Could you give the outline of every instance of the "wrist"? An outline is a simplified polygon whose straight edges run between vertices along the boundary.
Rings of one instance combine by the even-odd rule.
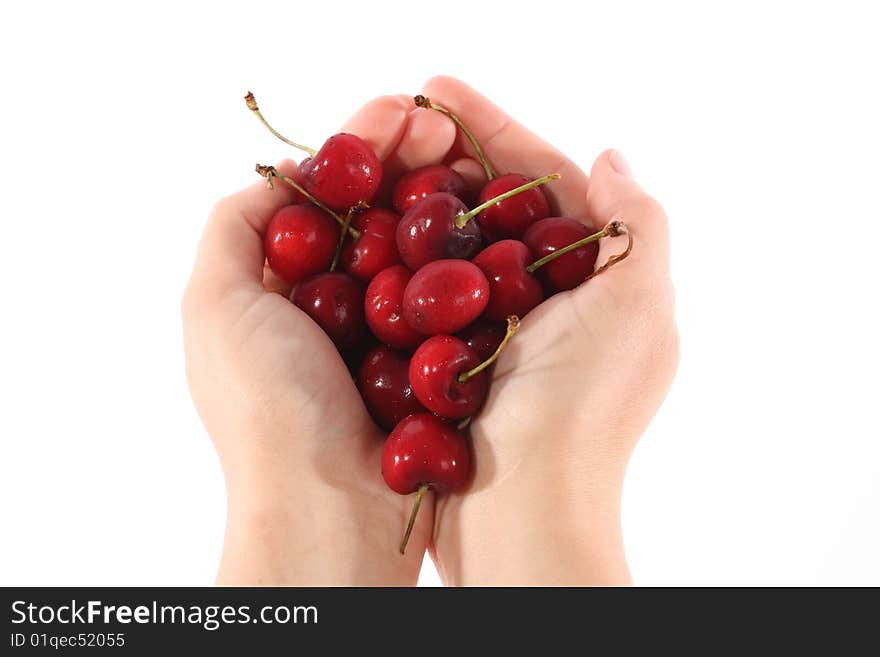
[[[412,558],[401,564],[393,548],[400,528],[391,521],[395,514],[377,503],[377,497],[366,492],[339,488],[319,479],[309,472],[288,472],[283,478],[270,470],[260,473],[239,470],[234,477],[227,477],[227,525],[217,583],[227,585],[352,586],[412,586],[417,582],[420,560]],[[386,524],[394,526],[387,537],[380,533]]]
[[[631,583],[623,546],[620,509],[625,460],[614,458],[596,460],[596,450],[589,450],[590,458],[579,459],[584,449],[560,448],[559,441],[541,451],[532,450],[528,458],[499,449],[478,461],[485,466],[470,490],[449,499],[448,503],[455,507],[458,526],[442,525],[443,511],[437,511],[442,520],[435,536],[438,542],[439,566],[446,582],[453,585],[627,585]]]

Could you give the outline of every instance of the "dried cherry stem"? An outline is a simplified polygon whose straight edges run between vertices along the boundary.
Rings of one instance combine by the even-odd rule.
[[[470,142],[486,174],[488,180],[493,180],[494,174],[482,149],[474,136],[457,115],[444,106],[434,103],[428,98],[422,95],[418,95],[413,98],[416,106],[437,111],[442,113],[449,117],[457,126]]]
[[[333,259],[330,266],[329,271],[334,272],[340,257],[344,242],[351,224],[352,218],[356,211],[357,206],[353,206],[347,213],[340,231],[340,235],[337,244]]]
[[[457,383],[463,384],[490,366],[500,355],[510,340],[520,327],[520,319],[515,315],[510,315],[507,319],[508,326],[505,336],[494,353],[484,361],[472,369],[457,376]]]
[[[594,271],[585,278],[585,282],[607,270],[607,269],[623,260],[630,255],[633,245],[633,239],[631,233],[623,222],[618,220],[614,220],[607,225],[613,228],[613,233],[609,236],[615,236],[625,234],[628,240],[627,246],[623,252],[610,256],[606,263]]]
[[[270,188],[274,187],[272,181],[274,177],[280,179],[292,187],[309,200],[313,204],[327,213],[335,219],[340,225],[344,227],[345,223],[344,219],[316,198],[290,177],[282,174],[273,166],[267,165],[262,165],[258,163],[255,168],[257,173],[267,179],[267,183]],[[347,230],[352,237],[356,239],[361,236],[361,232],[348,225]]]
[[[455,223],[458,228],[463,228],[469,220],[493,205],[506,199],[533,188],[551,181],[560,179],[561,175],[557,173],[553,173],[531,181],[501,194],[472,209],[472,210],[455,218]]]
[[[582,239],[565,246],[537,260],[525,268],[530,273],[534,273],[537,269],[558,258],[580,247],[606,237],[611,237],[626,233],[628,234],[624,225],[620,221],[614,220],[608,224],[601,230]],[[630,239],[630,245],[622,257],[626,257],[631,249],[631,237]]]
[[[271,133],[280,140],[297,149],[307,153],[310,157],[314,157],[318,153],[315,149],[299,144],[288,139],[275,130],[266,120],[261,113],[255,98],[250,90],[244,98],[248,107]]]
[[[417,494],[405,532],[399,547],[400,554],[405,554],[405,550],[414,526],[415,521],[419,511],[422,500],[429,487],[429,484],[421,484],[418,489]]]

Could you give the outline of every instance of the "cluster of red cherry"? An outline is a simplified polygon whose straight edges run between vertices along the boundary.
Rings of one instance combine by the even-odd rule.
[[[410,171],[394,182],[383,180],[383,165],[368,144],[355,135],[343,133],[330,137],[318,152],[290,141],[275,131],[264,119],[252,93],[244,97],[250,110],[281,140],[308,153],[293,178],[282,175],[273,167],[257,165],[257,170],[271,184],[277,178],[295,188],[296,202],[273,215],[264,238],[268,265],[278,278],[294,285],[289,299],[325,331],[351,368],[366,407],[378,425],[391,432],[383,447],[382,474],[389,487],[401,495],[418,494],[399,550],[404,551],[424,494],[429,487],[441,492],[462,488],[470,475],[470,453],[462,431],[487,397],[490,367],[519,327],[519,320],[547,296],[573,288],[629,254],[631,245],[594,272],[600,238],[627,233],[622,223],[615,221],[593,234],[581,221],[553,216],[540,186],[559,177],[557,173],[534,179],[515,173],[495,176],[477,141],[456,115],[421,95],[414,98],[417,106],[447,114],[471,143],[488,179],[469,210],[472,192],[464,178],[449,166],[433,165]]]

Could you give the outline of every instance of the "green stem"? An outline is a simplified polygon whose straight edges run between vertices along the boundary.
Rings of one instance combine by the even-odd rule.
[[[341,228],[340,235],[332,262],[331,263],[329,271],[334,272],[338,262],[343,248],[344,242],[349,230],[353,216],[357,210],[359,212],[359,206],[353,206],[348,212]]]
[[[469,220],[491,206],[506,199],[550,181],[560,179],[561,175],[557,173],[553,173],[531,181],[527,183],[503,193],[474,208],[467,213],[460,215],[455,219],[455,223],[458,228],[463,228]]]
[[[610,231],[608,225],[600,231],[550,253],[527,266],[526,269],[529,273],[533,273],[539,268],[559,257],[580,247],[606,237],[612,236],[612,232]]]
[[[408,523],[405,533],[399,547],[400,554],[405,554],[405,550],[414,526],[415,521],[419,511],[422,500],[428,488],[428,484],[421,484],[418,489],[417,494]]]
[[[453,121],[470,142],[484,169],[488,180],[493,180],[494,174],[482,149],[474,136],[461,120],[458,116],[445,107],[432,102],[426,96],[418,95],[414,97],[415,104],[419,107],[430,109],[443,113]]]
[[[306,153],[313,157],[317,154],[316,150],[304,145],[299,144],[288,139],[275,130],[266,120],[261,113],[254,96],[250,91],[244,96],[248,108],[252,111],[268,130],[275,136],[282,141],[293,147]]]
[[[255,171],[265,177],[271,186],[273,178],[278,178],[292,187],[309,200],[313,204],[327,213],[336,220],[340,226],[345,227],[345,222],[343,218],[304,189],[304,188],[291,178],[278,172],[274,166],[256,164]],[[347,229],[349,234],[356,239],[361,236],[361,232],[348,225]]]
[[[487,359],[472,369],[464,373],[460,374],[457,378],[458,383],[463,384],[490,366],[500,355],[510,340],[520,327],[520,319],[515,315],[510,315],[507,319],[508,324],[505,336],[494,353]]]

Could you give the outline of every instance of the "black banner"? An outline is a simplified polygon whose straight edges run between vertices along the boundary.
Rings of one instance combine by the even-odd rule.
[[[611,654],[643,654],[646,646],[655,649],[696,648],[706,655],[733,648],[758,654],[772,648],[789,651],[795,646],[824,647],[839,655],[844,646],[876,652],[877,591],[868,589],[333,589],[293,588],[1,588],[5,634],[0,642],[0,654],[150,654],[213,650],[249,655],[313,648],[332,654],[355,645],[384,648],[389,652],[434,652],[443,645],[461,655],[487,645],[499,650],[507,646],[566,646],[584,652],[612,650]]]

